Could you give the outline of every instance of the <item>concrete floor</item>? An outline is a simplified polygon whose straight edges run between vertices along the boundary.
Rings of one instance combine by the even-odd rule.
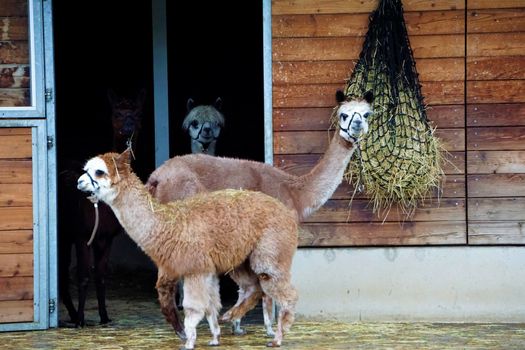
[[[525,349],[525,324],[443,324],[421,323],[366,323],[314,322],[299,319],[285,337],[283,344],[283,349]],[[156,350],[181,348],[182,343],[163,319],[158,304],[152,280],[132,285],[128,283],[115,281],[109,283],[114,286],[108,293],[108,312],[113,321],[110,325],[97,326],[98,318],[95,299],[91,294],[87,304],[86,317],[90,325],[82,329],[61,328],[42,331],[0,333],[0,348],[5,350],[36,349],[90,349],[105,350],[128,349],[143,349]],[[262,325],[261,309],[255,309],[246,319],[247,334],[241,337],[232,335],[229,325],[222,325],[221,349],[264,349],[267,341]],[[197,348],[202,349],[208,348],[207,343],[211,338],[207,325],[203,323],[199,326]],[[66,318],[63,307],[61,307],[61,320]]]

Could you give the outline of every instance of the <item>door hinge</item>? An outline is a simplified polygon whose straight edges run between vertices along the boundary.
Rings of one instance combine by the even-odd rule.
[[[45,91],[45,101],[48,102],[52,101],[53,97],[53,89],[49,88],[46,88]]]
[[[50,149],[54,146],[54,138],[52,136],[48,136],[47,139],[47,147],[48,151]]]
[[[49,313],[51,314],[55,312],[56,308],[56,299],[52,298],[54,299],[49,299]]]

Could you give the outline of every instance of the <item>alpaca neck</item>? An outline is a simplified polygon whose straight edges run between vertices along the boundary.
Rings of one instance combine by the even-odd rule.
[[[119,221],[130,237],[137,244],[149,255],[154,248],[152,244],[155,240],[152,239],[151,233],[155,232],[155,212],[153,209],[156,202],[146,190],[139,178],[133,173],[132,173],[118,183],[118,193],[114,199],[109,204]]]
[[[302,185],[298,192],[299,202],[298,214],[300,214],[301,220],[307,217],[325,203],[333,194],[343,179],[344,173],[355,149],[354,143],[343,140],[336,131],[328,148],[324,155],[315,167],[307,174],[299,178]]]
[[[210,155],[215,156],[216,142],[218,141],[214,140],[208,144],[204,144],[196,140],[192,140],[191,143],[191,150],[193,154],[200,153],[202,153]]]

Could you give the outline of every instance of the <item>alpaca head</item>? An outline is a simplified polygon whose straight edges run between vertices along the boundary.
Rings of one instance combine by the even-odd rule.
[[[134,144],[141,129],[141,124],[146,94],[146,90],[142,89],[135,98],[130,98],[117,95],[113,90],[108,90],[108,99],[110,103],[112,112],[112,122],[114,137],[114,150],[120,152],[124,150],[129,146],[127,143],[130,139]]]
[[[367,92],[362,100],[355,100],[347,101],[343,92],[339,90],[336,94],[336,99],[339,104],[339,107],[337,111],[337,115],[339,123],[339,135],[348,142],[355,142],[359,140],[362,134],[366,134],[368,131],[368,120],[372,113],[371,103],[373,102],[373,96],[371,91]]]
[[[84,192],[89,192],[96,196],[98,199],[110,204],[118,194],[118,184],[131,173],[131,168],[130,164],[131,158],[131,152],[129,149],[120,154],[111,152],[94,157],[87,161],[84,167],[84,174],[80,176],[77,182],[77,188]]]
[[[188,132],[192,142],[192,153],[207,153],[209,146],[217,141],[221,130],[224,125],[224,116],[220,111],[222,104],[222,100],[218,97],[213,105],[208,105],[194,106],[194,102],[191,98],[187,102],[187,109],[188,113],[183,122],[182,126],[184,131]]]

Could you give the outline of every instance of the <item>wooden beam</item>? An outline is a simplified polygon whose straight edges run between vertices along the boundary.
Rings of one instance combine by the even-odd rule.
[[[408,245],[451,244],[466,244],[466,225],[464,221],[447,221],[445,222],[413,222],[395,223],[391,222],[382,224],[377,222],[368,223],[308,224],[301,225],[299,236],[299,245],[304,247],[313,246],[375,246]]]

